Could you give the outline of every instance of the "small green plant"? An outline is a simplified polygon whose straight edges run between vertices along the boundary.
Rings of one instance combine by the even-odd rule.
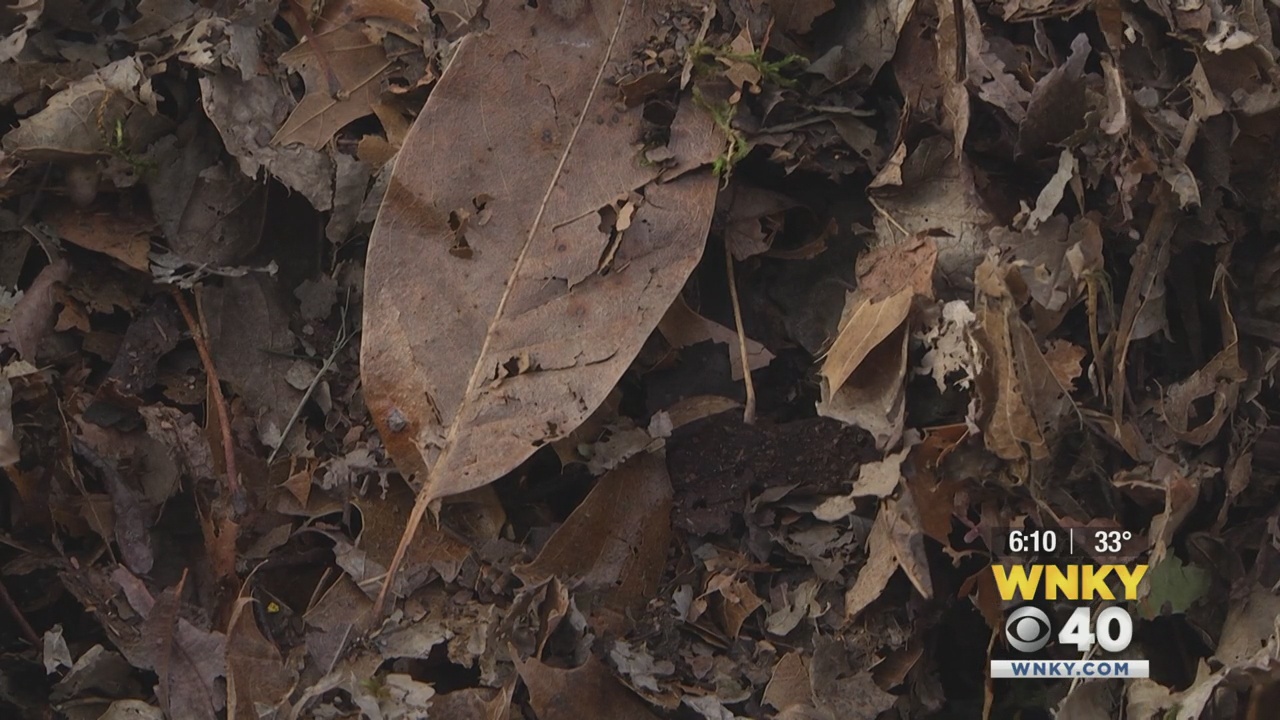
[[[709,111],[715,124],[726,137],[726,146],[723,152],[713,161],[712,168],[716,177],[724,179],[726,183],[734,167],[740,161],[750,152],[751,146],[742,132],[733,126],[732,122],[736,109],[736,105],[728,102],[710,102],[695,85],[694,92],[695,102]]]
[[[693,59],[695,68],[707,72],[723,72],[723,65],[717,61],[739,62],[748,64],[760,74],[761,82],[783,87],[795,86],[795,80],[786,76],[783,72],[805,63],[805,58],[794,54],[788,55],[777,61],[764,60],[763,50],[756,50],[750,53],[738,53],[726,48],[720,48],[700,43],[690,46],[689,52]]]
[[[113,129],[109,134],[104,129],[103,139],[111,155],[123,161],[129,165],[135,175],[142,177],[156,169],[156,163],[148,158],[134,153],[129,149],[122,118],[116,118]]]
[[[104,145],[112,157],[119,159],[129,165],[133,173],[141,177],[156,169],[156,162],[131,152],[125,130],[124,120],[128,116],[114,118],[113,122],[107,121],[107,111],[110,103],[119,93],[114,90],[108,90],[104,95],[96,110],[96,125]]]
[[[698,42],[689,48],[695,75],[700,78],[723,75],[726,71],[726,63],[746,63],[760,74],[760,83],[784,87],[794,86],[795,80],[783,74],[789,69],[804,62],[804,58],[797,55],[789,55],[777,61],[766,61],[761,50],[740,54],[727,48],[719,48]],[[738,104],[730,101],[712,101],[694,84],[694,99],[697,104],[709,111],[715,124],[726,137],[726,149],[711,163],[714,174],[726,183],[735,166],[749,154],[752,146],[745,135],[732,125]]]

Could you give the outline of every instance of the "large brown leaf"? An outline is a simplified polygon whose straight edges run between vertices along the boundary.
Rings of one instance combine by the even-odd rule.
[[[714,204],[716,181],[705,171],[663,178],[663,168],[643,160],[641,108],[621,111],[612,80],[658,29],[668,2],[597,0],[591,3],[498,4],[490,8],[489,29],[466,37],[408,136],[393,172],[368,251],[362,365],[366,401],[388,449],[401,469],[423,482],[408,529],[390,569],[393,574],[414,529],[431,501],[483,486],[516,467],[539,446],[568,434],[602,402],[666,311],[700,257]],[[710,128],[711,118],[685,103],[670,136],[707,138],[692,148],[682,145],[677,167],[697,167],[712,160],[722,144],[713,131],[691,132],[691,125]]]

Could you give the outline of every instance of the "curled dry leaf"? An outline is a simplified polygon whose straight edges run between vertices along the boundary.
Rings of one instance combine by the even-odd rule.
[[[1019,331],[1025,327],[1016,313],[1016,309],[1004,276],[1010,269],[989,257],[977,270],[975,281],[980,293],[977,311],[978,321],[975,334],[985,354],[984,372],[978,384],[982,405],[978,424],[982,429],[986,448],[1004,460],[1041,459],[1048,457],[1048,447],[1025,397],[1018,371],[1015,349],[1018,338],[1026,339]],[[1033,338],[1030,349],[1035,350]]]
[[[883,502],[867,540],[868,560],[860,570],[854,583],[845,594],[845,623],[851,623],[872,602],[878,598],[897,569],[902,568],[910,581],[925,598],[931,598],[933,593],[931,577],[924,549],[921,516],[911,495],[907,493],[897,500],[890,499]]]
[[[918,238],[911,242],[875,248],[859,259],[859,287],[847,300],[838,333],[819,372],[822,379],[822,398],[818,405],[818,414],[862,427],[873,434],[880,450],[891,446],[901,437],[904,408],[902,397],[906,372],[908,329],[906,321],[916,296],[931,297],[937,250],[932,238]]]
[[[1224,347],[1201,368],[1185,379],[1171,386],[1166,392],[1163,404],[1164,415],[1177,439],[1196,445],[1205,445],[1217,435],[1234,410],[1240,394],[1241,384],[1247,376],[1240,360],[1238,334],[1224,287],[1218,287]],[[1196,401],[1206,397],[1212,397],[1212,410],[1208,417],[1197,417]]]
[[[660,168],[640,162],[641,110],[618,111],[607,69],[640,51],[655,28],[663,6],[619,0],[592,5],[496,6],[488,30],[466,37],[405,141],[369,246],[361,369],[366,402],[390,454],[404,472],[415,474],[423,486],[398,557],[431,501],[486,485],[517,466],[538,447],[568,434],[602,402],[659,321],[700,258],[717,187],[709,173],[687,173],[667,183],[659,179]],[[633,196],[644,196],[625,230],[601,231],[608,209]],[[688,160],[707,164],[722,148],[711,133],[706,142],[687,151]],[[672,127],[712,124],[707,113],[686,104]]]
[[[691,309],[681,297],[677,297],[659,323],[658,329],[672,346],[681,348],[709,340],[716,343],[724,344],[728,347],[733,379],[740,380],[745,376],[741,354],[737,349],[737,335],[736,331],[706,318]],[[758,341],[746,338],[748,365],[751,370],[758,370],[772,363],[774,355]]]

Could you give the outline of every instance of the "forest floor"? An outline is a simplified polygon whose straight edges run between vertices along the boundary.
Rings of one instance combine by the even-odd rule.
[[[1269,719],[1280,691],[1280,434],[1268,428],[1280,358],[1280,75],[1276,4],[1255,0],[487,0],[204,0],[25,0],[0,11],[0,717],[85,720],[364,718],[613,719],[1127,718],[1131,720]],[[1120,607],[1074,648],[1066,636],[1023,654],[998,571],[1071,561],[1146,569],[1136,589],[1112,602],[1035,599],[1052,632]],[[1149,678],[993,680],[989,660],[1110,658],[1148,661]],[[1129,627],[1127,648],[1100,645]]]

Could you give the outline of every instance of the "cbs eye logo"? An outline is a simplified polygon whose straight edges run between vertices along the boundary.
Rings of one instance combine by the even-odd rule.
[[[1007,641],[1015,649],[1024,653],[1036,652],[1048,645],[1052,632],[1052,627],[1046,612],[1032,605],[1023,605],[1008,615],[1004,628]]]

